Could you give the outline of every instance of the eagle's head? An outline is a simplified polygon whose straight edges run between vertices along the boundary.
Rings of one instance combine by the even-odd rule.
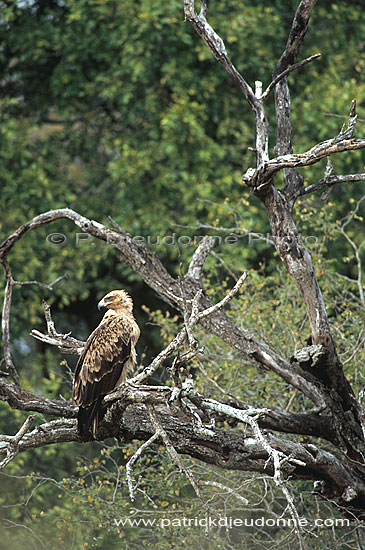
[[[97,306],[99,310],[103,308],[114,311],[116,313],[120,313],[127,310],[127,311],[132,312],[133,307],[133,303],[131,297],[123,290],[115,290],[110,292],[105,296],[101,299]]]

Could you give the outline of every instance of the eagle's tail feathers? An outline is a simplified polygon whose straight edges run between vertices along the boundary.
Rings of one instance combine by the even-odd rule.
[[[92,434],[95,440],[96,438],[99,424],[102,420],[106,412],[107,408],[101,404],[104,397],[105,396],[101,396],[91,405],[87,407],[79,407],[78,416],[77,415],[78,425],[78,432],[81,437],[88,437],[90,428],[92,427]]]

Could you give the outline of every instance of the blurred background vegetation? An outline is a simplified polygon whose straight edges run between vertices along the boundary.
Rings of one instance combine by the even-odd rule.
[[[230,314],[288,359],[309,335],[305,311],[294,284],[289,280],[272,246],[263,240],[250,239],[245,230],[266,235],[270,230],[262,207],[241,183],[241,174],[255,163],[253,113],[188,23],[184,23],[182,0],[159,2],[155,0],[10,0],[0,2],[0,170],[1,240],[30,218],[47,210],[68,207],[110,226],[109,215],[133,236],[141,236],[175,276],[184,269],[195,248],[192,243],[196,235],[210,234],[221,238],[207,264],[205,286],[213,299],[219,299],[244,269],[251,271],[247,285],[231,306]],[[0,476],[0,515],[3,526],[0,548],[49,548],[169,548],[195,545],[199,548],[291,548],[295,535],[273,529],[220,531],[206,535],[203,530],[174,529],[163,533],[149,529],[115,527],[114,518],[144,513],[147,517],[198,516],[204,513],[190,486],[158,446],[146,453],[137,465],[136,478],[141,477],[137,502],[129,502],[123,466],[139,444],[125,446],[113,441],[83,445],[71,444],[40,449],[18,457]],[[57,329],[84,340],[100,319],[95,303],[112,288],[126,288],[133,297],[142,334],[138,349],[140,362],[146,364],[174,334],[182,321],[143,282],[119,261],[113,247],[92,239],[80,241],[74,224],[62,220],[26,235],[13,249],[9,258],[15,279],[48,282],[67,274],[51,293],[36,286],[15,287],[11,324],[14,356],[24,387],[51,397],[70,399],[74,360],[29,338],[30,329],[45,330],[41,299],[51,303]],[[300,58],[321,52],[323,57],[289,76],[296,153],[339,133],[354,97],[358,102],[358,134],[364,136],[365,102],[365,15],[362,1],[322,1],[315,8]],[[296,203],[297,225],[312,253],[346,371],[357,392],[362,388],[363,311],[357,283],[358,269],[353,246],[361,245],[363,222],[362,184],[335,186],[324,200],[321,192]],[[274,66],[284,47],[298,0],[211,0],[208,20],[225,42],[234,64],[251,85],[258,79],[267,87]],[[268,372],[262,372],[217,340],[198,331],[199,341],[206,346],[206,354],[192,365],[198,388],[218,397],[226,393],[251,404],[273,405],[297,412],[311,405]],[[212,510],[237,517],[280,516],[287,504],[270,481],[239,472],[226,473],[186,458],[199,480],[223,482],[245,497],[249,505],[211,484],[202,490]],[[359,531],[320,529],[307,537],[308,548],[328,547],[355,548],[359,543]],[[313,498],[310,483],[291,487],[299,512],[306,517],[334,517],[336,511]],[[334,174],[363,172],[364,152],[356,151],[333,158]],[[13,434],[26,416],[0,403],[0,432]],[[325,161],[303,171],[307,184],[323,178]],[[267,101],[272,155],[276,131],[272,96]],[[225,236],[235,233],[237,244],[224,244]],[[342,231],[346,215],[357,211]]]

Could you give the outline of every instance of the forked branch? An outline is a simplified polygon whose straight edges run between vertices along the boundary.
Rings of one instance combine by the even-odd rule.
[[[43,305],[47,327],[47,334],[44,334],[37,330],[33,329],[30,334],[35,338],[50,345],[57,346],[62,353],[69,354],[80,354],[85,344],[85,343],[70,336],[71,333],[65,334],[58,333],[55,328],[54,322],[51,316],[50,306],[43,300]]]
[[[268,148],[268,125],[262,99],[251,87],[246,81],[233,64],[227,53],[223,40],[217,34],[207,21],[207,4],[206,0],[201,0],[201,10],[199,15],[195,14],[194,4],[194,0],[184,0],[185,17],[192,25],[196,31],[203,40],[234,83],[241,91],[248,102],[255,116],[256,128],[256,148],[257,166],[260,167],[269,159]]]

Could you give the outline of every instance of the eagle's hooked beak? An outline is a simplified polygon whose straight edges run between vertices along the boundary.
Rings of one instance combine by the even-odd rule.
[[[104,298],[102,300],[101,299],[97,305],[98,310],[99,310],[100,312],[101,308],[105,307]]]

